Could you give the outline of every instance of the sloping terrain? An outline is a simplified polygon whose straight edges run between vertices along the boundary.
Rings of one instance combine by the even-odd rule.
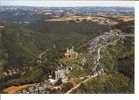
[[[5,93],[134,93],[134,19],[132,9],[124,8],[84,8],[50,8],[46,9],[38,8],[25,8],[12,8],[9,7],[10,10],[0,10],[0,19],[5,24],[0,24],[0,92]],[[46,21],[46,19],[57,18],[61,16],[73,16],[72,13],[76,15],[84,16],[85,13],[87,17],[88,16],[99,16],[99,18],[95,17],[96,22],[85,20],[78,21],[80,19],[67,21]],[[60,77],[55,84],[50,82],[49,78],[55,79],[55,70],[56,72],[60,66],[64,71],[67,67],[69,69],[65,76],[68,78],[67,82],[63,83]],[[97,12],[102,11],[102,12],[98,14]],[[11,14],[11,17],[6,15]],[[74,10],[75,10],[77,14],[75,14]],[[16,14],[16,10],[18,11]]]
[[[115,38],[115,39],[111,37],[109,41],[104,46],[104,41],[101,41],[102,44],[103,42],[103,47],[99,47],[97,50],[100,52],[99,56],[97,56],[99,60],[95,60],[97,61],[97,67],[94,68],[98,71],[101,69],[99,68],[103,68],[105,73],[96,78],[92,78],[88,81],[84,83],[81,83],[77,88],[70,92],[71,93],[133,93],[134,87],[134,35],[132,34],[117,34],[117,35]],[[94,51],[95,52],[94,48],[96,41],[92,40],[94,41],[89,42],[91,43],[89,49],[89,50],[92,55]],[[103,39],[107,41],[106,37],[102,36],[104,37]],[[98,39],[99,38],[95,39],[98,40]],[[100,37],[102,37],[101,35]]]

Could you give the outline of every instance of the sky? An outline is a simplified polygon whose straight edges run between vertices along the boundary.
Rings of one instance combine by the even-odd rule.
[[[41,7],[39,6],[52,7],[69,7],[84,6],[114,6],[129,7],[133,7],[134,3],[135,2],[130,3],[132,2],[126,1],[107,1],[103,2],[99,0],[98,1],[90,0],[86,1],[82,0],[76,1],[78,0],[71,0],[73,1],[66,0],[60,1],[62,0],[0,0],[0,6],[2,5],[6,5],[10,6],[8,5],[17,6],[36,6]]]

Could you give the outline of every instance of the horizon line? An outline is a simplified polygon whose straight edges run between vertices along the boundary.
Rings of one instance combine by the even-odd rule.
[[[132,6],[126,6],[128,7],[124,6],[67,6],[61,7],[63,6],[59,7],[61,6],[31,6],[27,5],[29,6],[23,5],[4,5],[0,6],[1,7],[29,7],[42,8],[65,8],[72,7],[70,8],[81,7],[106,7],[106,8],[110,7],[117,8],[115,7],[126,8],[135,8]]]
[[[38,1],[34,1],[36,0],[31,1],[21,0],[22,1],[14,0],[10,1],[6,0],[0,0],[0,5],[3,6],[28,6],[43,7],[78,7],[93,6],[97,6],[102,7],[100,6],[104,7],[102,6],[107,7],[107,6],[109,7],[113,7],[111,6],[116,7],[114,6],[118,7],[116,6],[121,7],[134,7],[134,3],[133,3],[126,1],[122,2],[124,1],[102,1],[104,2],[96,1],[82,1],[84,0],[80,1],[48,1],[50,0],[46,1],[42,1],[44,0]]]

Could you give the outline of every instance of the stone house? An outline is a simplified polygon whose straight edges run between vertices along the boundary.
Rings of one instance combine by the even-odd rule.
[[[59,66],[55,72],[55,80],[62,79],[62,82],[66,82],[68,79],[68,73],[70,72],[70,68],[69,68],[66,66],[61,65],[60,68]]]
[[[67,48],[65,55],[64,53],[65,58],[71,59],[75,59],[78,58],[78,53],[75,51],[74,50],[73,46],[71,49]]]

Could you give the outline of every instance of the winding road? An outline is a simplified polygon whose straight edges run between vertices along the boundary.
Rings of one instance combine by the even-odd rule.
[[[104,74],[104,70],[102,66],[101,69],[93,75],[89,76],[91,75],[88,75],[88,78],[78,84],[66,92],[66,94],[70,94],[71,93],[75,90],[81,86],[81,84],[83,84],[92,79],[102,74],[103,72]],[[101,49],[107,47],[109,45],[115,44],[119,39],[119,38],[113,41],[114,42],[109,42],[104,45],[102,45],[98,48],[97,53],[96,62],[96,66],[93,68],[97,68],[97,67],[100,63],[101,54],[100,53]],[[119,34],[121,35],[117,35],[120,37],[134,37],[134,34]]]

